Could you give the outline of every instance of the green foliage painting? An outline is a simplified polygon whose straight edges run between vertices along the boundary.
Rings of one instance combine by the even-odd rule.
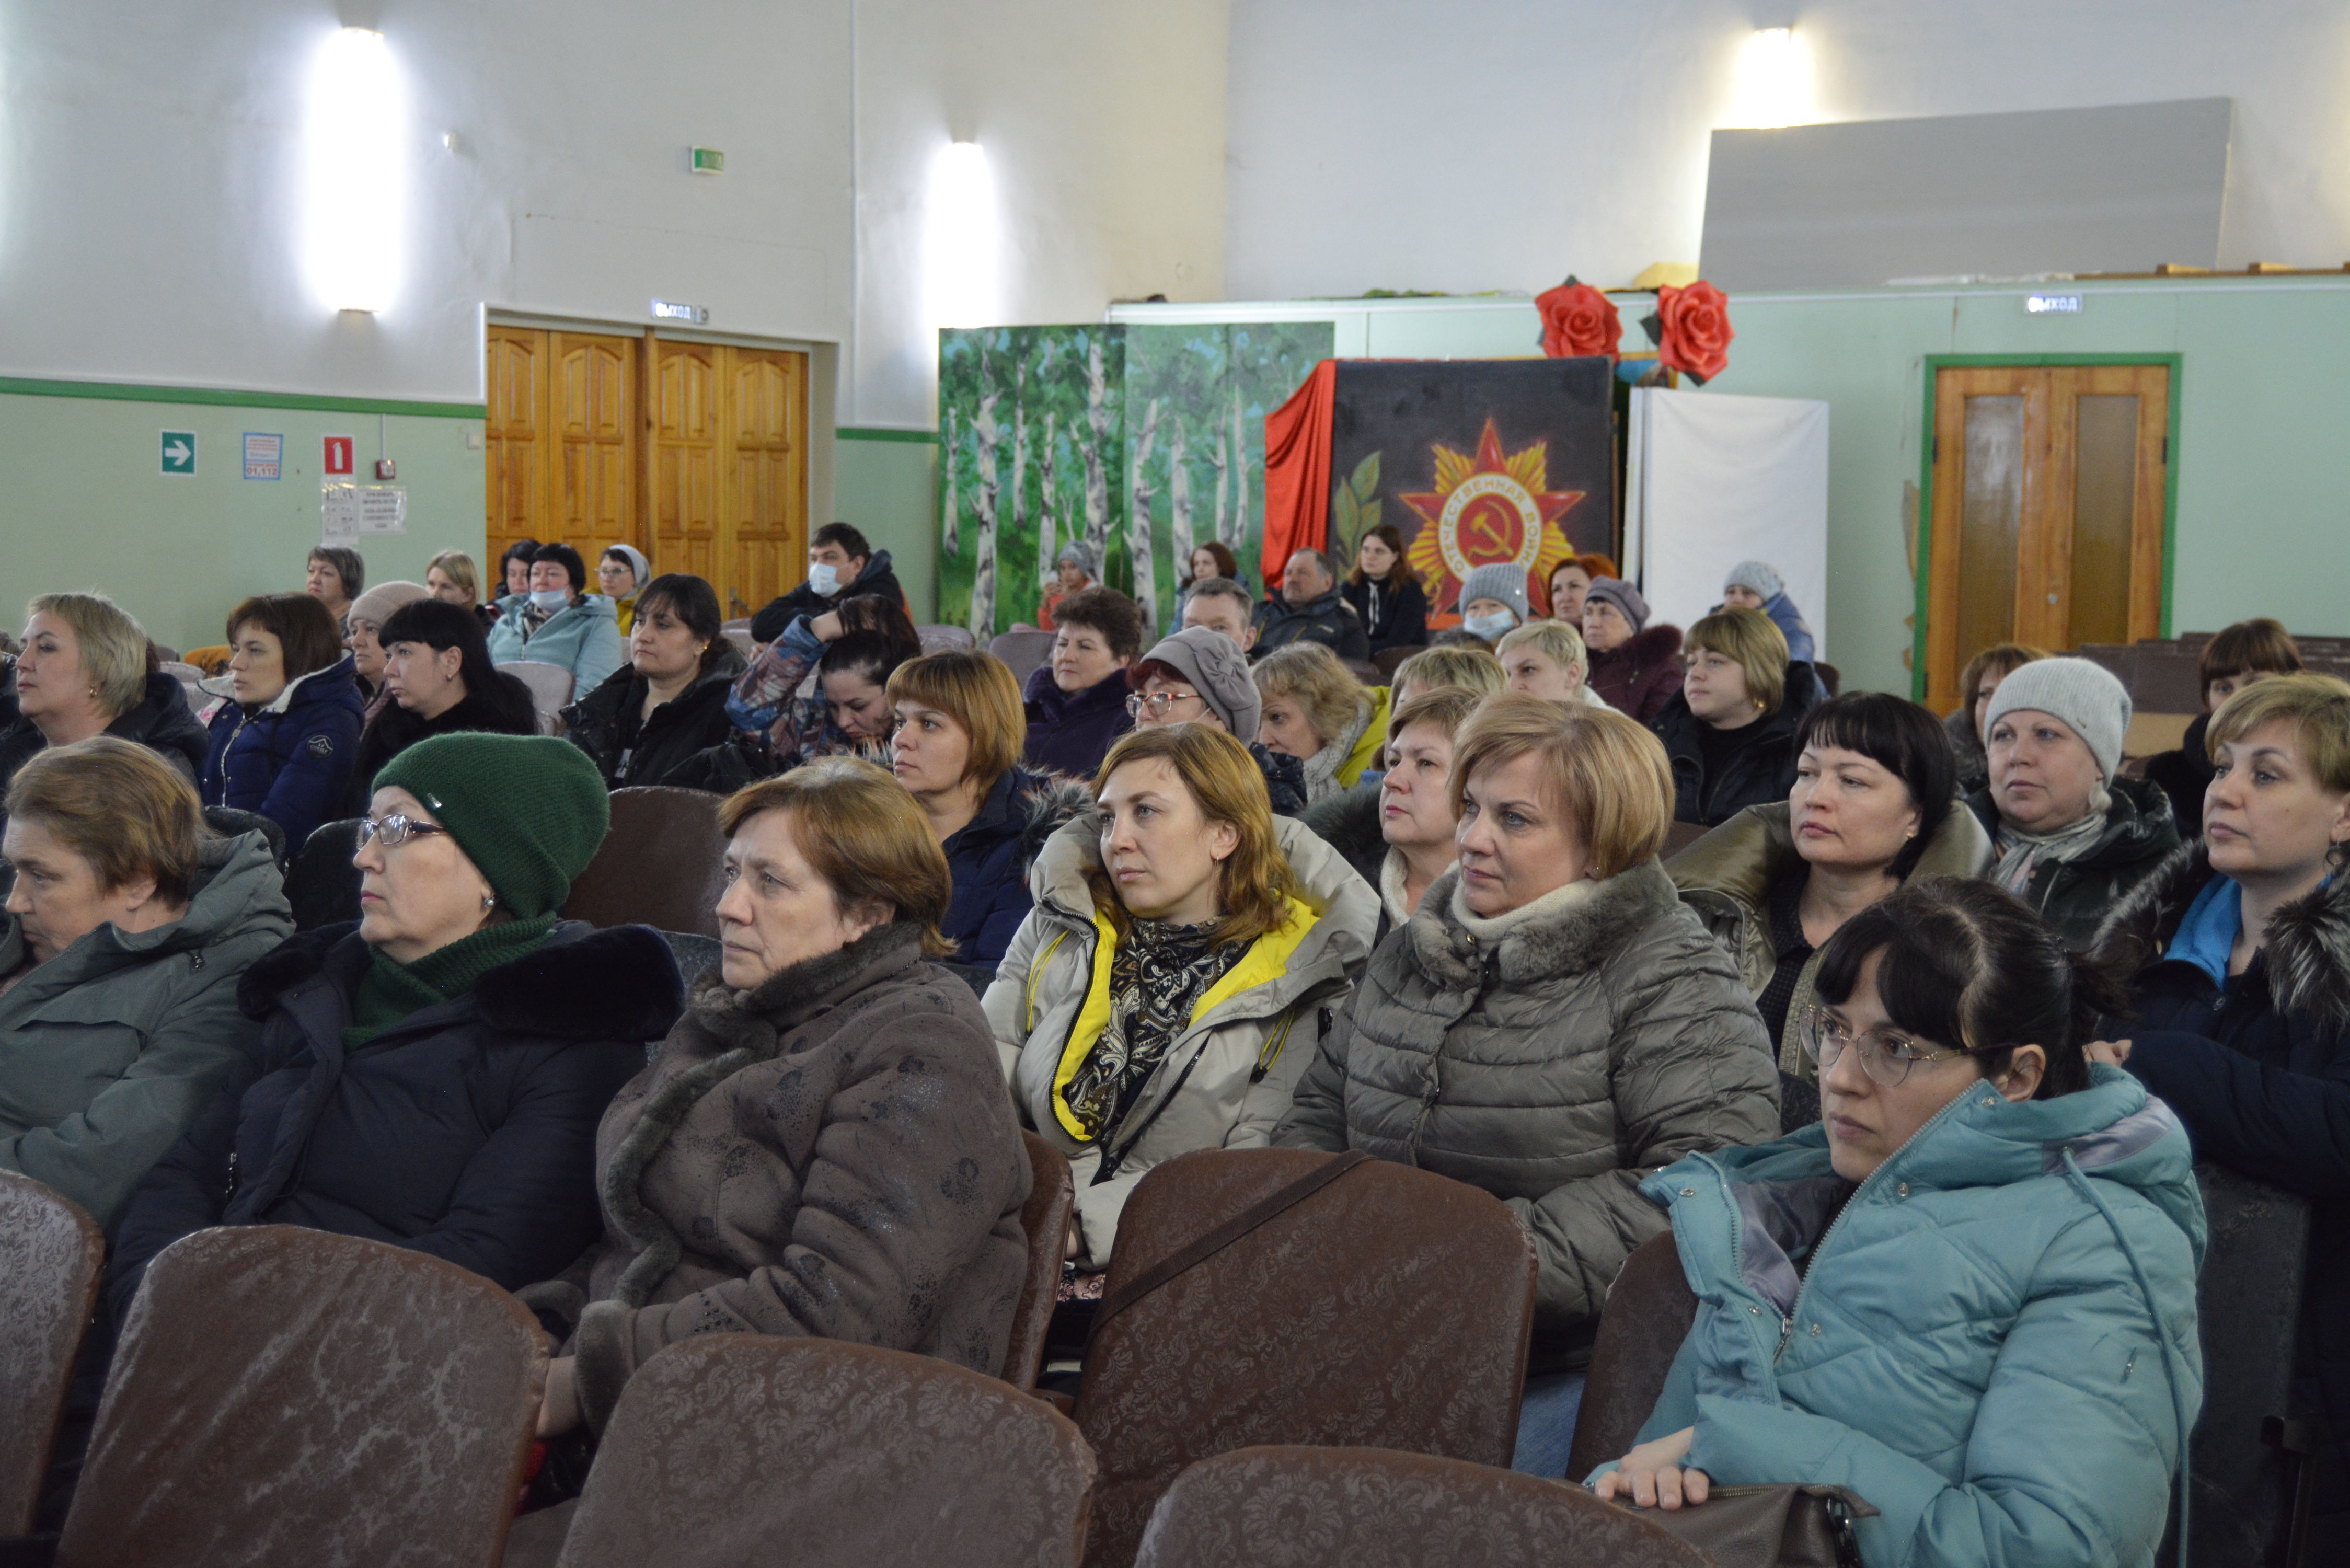
[[[1013,627],[1034,624],[1055,554],[1073,537],[1086,543],[1106,582],[1142,602],[1154,631],[1173,626],[1178,586],[1195,545],[1222,538],[1254,582],[1263,523],[1263,416],[1289,397],[1334,347],[1329,322],[1167,327],[1076,326],[941,331],[940,618],[986,637]]]

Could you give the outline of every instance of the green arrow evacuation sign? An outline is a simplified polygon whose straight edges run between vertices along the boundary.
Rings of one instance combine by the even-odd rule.
[[[193,475],[196,472],[196,434],[192,431],[165,430],[161,432],[161,473],[167,475]]]

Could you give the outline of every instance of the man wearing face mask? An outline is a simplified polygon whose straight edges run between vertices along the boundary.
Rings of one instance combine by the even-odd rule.
[[[816,531],[809,551],[810,569],[806,582],[761,608],[751,623],[753,639],[762,644],[772,642],[799,616],[813,618],[838,607],[839,598],[854,585],[857,594],[886,596],[906,606],[906,597],[894,573],[889,552],[872,549],[860,531],[847,523],[832,522]]]
[[[1327,645],[1341,659],[1368,660],[1368,638],[1358,614],[1343,599],[1330,559],[1318,550],[1307,548],[1293,552],[1284,568],[1279,590],[1260,604],[1253,618],[1258,635],[1251,658],[1259,658],[1274,649],[1302,640]]]

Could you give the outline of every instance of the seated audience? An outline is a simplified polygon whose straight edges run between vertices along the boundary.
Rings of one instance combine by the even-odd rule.
[[[37,596],[28,604],[24,645],[14,669],[14,721],[0,729],[0,794],[27,761],[43,751],[103,733],[138,743],[153,750],[192,784],[203,762],[209,742],[203,726],[191,711],[177,677],[149,667],[150,641],[140,624],[103,595],[66,593]]]
[[[1672,696],[1650,726],[1665,742],[1676,782],[1675,820],[1713,826],[1752,805],[1784,802],[1795,780],[1798,725],[1818,701],[1818,686],[1809,663],[1789,659],[1786,642],[1774,624],[1756,611],[1741,608],[1720,611],[1699,619],[1687,635],[1683,689]]]
[[[612,1096],[644,1064],[644,1044],[676,1020],[681,996],[668,945],[648,929],[558,922],[556,912],[603,837],[609,816],[601,783],[581,753],[556,738],[461,733],[435,736],[402,752],[384,768],[353,859],[361,873],[361,919],[296,935],[245,973],[238,998],[261,1032],[252,1057],[134,1193],[109,1272],[108,1292],[120,1314],[154,1256],[181,1237],[217,1224],[288,1224],[385,1241],[439,1256],[511,1290],[555,1275],[597,1236],[595,1127]]]
[[[723,617],[715,591],[703,578],[685,574],[666,574],[645,584],[635,599],[629,662],[562,713],[566,737],[593,760],[609,789],[681,783],[700,753],[725,742],[733,729],[725,709],[732,688],[745,668],[740,653],[722,633]]]
[[[1379,524],[1366,532],[1357,548],[1357,562],[1342,595],[1363,624],[1371,655],[1389,648],[1424,646],[1427,636],[1427,597],[1420,580],[1404,562],[1404,542],[1400,532],[1394,524]]]
[[[1581,625],[1583,605],[1590,584],[1601,576],[1614,577],[1621,575],[1612,558],[1599,553],[1586,553],[1563,562],[1554,568],[1546,585],[1551,618],[1578,630]]]
[[[736,729],[762,737],[763,753],[731,745],[703,754],[701,787],[729,791],[824,756],[853,755],[886,767],[891,715],[885,684],[895,669],[921,654],[920,639],[901,602],[882,596],[859,594],[842,598],[837,608],[792,619],[736,681],[724,707]],[[807,697],[797,693],[811,672],[816,687]]]
[[[1230,547],[1218,539],[1196,545],[1191,554],[1180,591],[1185,598],[1209,579],[1221,578],[1234,583],[1245,596],[1249,593],[1243,583],[1236,556]]]
[[[1368,779],[1307,809],[1301,820],[1339,853],[1380,897],[1380,914],[1373,948],[1416,913],[1428,888],[1455,864],[1457,822],[1449,785],[1455,736],[1482,700],[1476,692],[1440,687],[1396,710],[1388,728],[1385,772],[1376,783]]]
[[[344,617],[365,588],[365,563],[358,552],[353,548],[322,544],[311,550],[307,565],[305,591],[326,605],[340,633]]]
[[[1825,1124],[1766,1145],[1690,1155],[1639,1184],[1645,1198],[1669,1212],[1699,1311],[1636,1449],[1592,1478],[1598,1494],[1668,1509],[1706,1508],[1716,1487],[1798,1483],[1846,1487],[1872,1506],[1854,1522],[1861,1561],[1920,1568],[2064,1568],[2152,1562],[2169,1511],[2169,1485],[2203,1399],[2195,1281],[2207,1233],[2187,1138],[2171,1111],[2125,1074],[2086,1062],[2082,1049],[2111,983],[2085,970],[2014,899],[1982,883],[1934,879],[1903,890],[1856,918],[1829,944],[1803,1037],[1818,1062]]]
[[[1186,590],[1182,618],[1182,628],[1203,628],[1220,632],[1234,642],[1246,654],[1254,649],[1258,631],[1252,619],[1255,603],[1247,589],[1236,580],[1225,576],[1194,580]]]
[[[1780,1125],[1765,1035],[1733,965],[1681,902],[1656,858],[1669,823],[1670,774],[1657,738],[1617,712],[1507,693],[1488,700],[1456,735],[1449,790],[1459,819],[1457,867],[1432,885],[1406,925],[1383,944],[1305,1073],[1274,1140],[1278,1147],[1368,1152],[1465,1181],[1503,1198],[1528,1230],[1538,1262],[1534,1351],[1513,1468],[1554,1477],[1563,1473],[1598,1313],[1628,1252],[1666,1223],[1636,1192],[1637,1176],[1693,1152],[1772,1137]]]
[[[1680,628],[1669,624],[1648,625],[1650,608],[1637,588],[1618,577],[1596,578],[1585,596],[1582,632],[1590,660],[1588,681],[1607,704],[1645,724],[1652,722],[1679,688],[1683,676]]]
[[[2311,1562],[2343,1562],[2350,1549],[2350,686],[2326,676],[2274,674],[2219,704],[2207,730],[2212,772],[2199,814],[2205,832],[2129,892],[2098,933],[2095,957],[2131,982],[2127,1007],[2089,1054],[2124,1066],[2184,1120],[2197,1155],[2313,1200],[2309,1272],[2303,1290],[2302,1356],[2314,1371],[2321,1426]]]
[[[1299,758],[1308,805],[1320,801],[1355,784],[1367,769],[1374,769],[1385,739],[1390,690],[1364,687],[1324,645],[1297,642],[1264,656],[1254,668],[1255,682],[1263,702],[1256,739],[1270,751]]]
[[[2168,798],[2151,781],[2118,776],[2122,745],[2131,716],[2130,697],[2114,675],[2086,659],[2065,656],[2029,663],[2004,679],[1985,710],[1989,784],[1967,798],[1968,805],[1992,839],[1997,859],[1991,879],[2033,909],[2075,950],[2086,949],[2102,919],[2131,888],[2149,875],[2181,841]]]
[[[1132,689],[1127,705],[1138,730],[1184,722],[1202,722],[1221,728],[1243,742],[1264,779],[1270,808],[1278,816],[1297,816],[1307,807],[1303,765],[1295,756],[1269,750],[1257,740],[1263,700],[1244,655],[1229,633],[1194,626],[1159,641],[1127,672]]]
[[[813,618],[837,607],[853,587],[856,595],[885,597],[904,609],[908,600],[896,576],[889,550],[873,550],[861,532],[846,523],[831,522],[816,530],[809,551],[810,568],[806,582],[764,606],[752,620],[753,640],[763,645],[776,640],[795,618]]]
[[[2214,774],[2207,735],[2213,713],[2234,693],[2270,676],[2302,672],[2303,667],[2297,644],[2279,621],[2263,618],[2230,625],[2210,638],[2199,657],[2199,679],[2204,711],[2189,727],[2178,750],[2159,753],[2147,760],[2142,773],[2166,793],[2183,836],[2192,837],[2200,832],[2205,792]]]
[[[1055,577],[1045,588],[1036,623],[1041,629],[1055,629],[1057,624],[1054,618],[1055,607],[1066,596],[1097,585],[1094,576],[1091,553],[1082,541],[1072,539],[1062,546],[1055,557]]]
[[[1493,651],[1504,672],[1507,689],[1536,696],[1557,703],[1582,702],[1606,705],[1587,685],[1588,657],[1578,634],[1570,627],[1558,621],[1532,620],[1503,634]]]
[[[384,649],[380,638],[382,625],[400,607],[430,597],[426,587],[401,579],[380,584],[354,600],[344,618],[344,645],[352,654],[356,683],[369,718],[383,706]]]
[[[1811,1003],[1822,953],[1830,937],[1855,915],[1888,897],[1914,876],[1982,877],[1991,863],[1991,846],[1981,826],[1956,802],[1951,759],[1927,709],[1892,694],[1854,692],[1831,700],[1806,714],[1794,734],[1795,774],[1786,799],[1745,809],[1673,857],[1666,867],[1689,904],[1731,955],[1762,1016],[1783,1073],[1808,1081],[1812,1068],[1796,1042],[1794,1025]]]
[[[634,1371],[667,1344],[710,1332],[823,1337],[935,1356],[991,1376],[1002,1372],[1029,1251],[1021,1219],[1032,1176],[978,1002],[965,982],[927,960],[947,947],[936,926],[951,899],[947,863],[910,796],[871,764],[837,757],[754,785],[725,802],[727,889],[717,909],[727,936],[722,971],[703,981],[653,1060],[614,1099],[596,1139],[606,1234],[570,1277],[585,1276],[585,1303],[568,1346],[550,1368],[540,1431],[556,1434],[581,1423],[600,1433]],[[536,1289],[533,1301],[581,1293]]]
[[[1958,764],[1960,794],[1971,794],[1989,784],[1988,760],[1983,742],[1984,718],[1991,697],[2001,681],[2021,666],[2051,657],[2046,650],[2018,643],[2000,643],[1979,651],[1965,667],[1960,688],[1965,699],[1963,705],[1947,716],[1944,722]]]
[[[456,549],[439,552],[429,561],[424,582],[432,597],[461,607],[476,615],[485,630],[498,619],[494,607],[481,601],[477,566],[470,554]]]
[[[1069,595],[1056,606],[1058,628],[1049,661],[1030,674],[1024,693],[1026,725],[1025,760],[1031,768],[1075,778],[1090,777],[1114,742],[1132,727],[1125,671],[1139,652],[1142,621],[1139,607],[1122,593],[1096,587]]]
[[[1463,578],[1458,600],[1462,628],[1488,644],[1494,644],[1510,631],[1525,624],[1531,618],[1525,573],[1513,563],[1495,563],[1476,566]]]
[[[575,695],[592,691],[625,662],[625,648],[612,602],[586,589],[587,569],[577,551],[566,543],[542,544],[532,556],[529,595],[503,601],[500,618],[488,636],[494,662],[503,664],[528,660],[571,670]]]
[[[1794,660],[1809,663],[1817,659],[1815,639],[1799,608],[1786,597],[1783,576],[1773,566],[1758,560],[1748,560],[1734,566],[1725,576],[1721,608],[1752,610],[1765,615],[1781,631]]]
[[[1211,725],[1191,722],[1137,731],[1111,750],[1095,786],[1096,809],[1063,826],[1046,844],[1031,874],[1035,902],[983,1000],[1016,1101],[1028,1123],[1071,1158],[1076,1184],[1076,1267],[1090,1273],[1108,1267],[1122,1205],[1139,1180],[1159,1162],[1196,1148],[1263,1147],[1285,1109],[1327,1010],[1341,1005],[1367,955],[1377,920],[1377,896],[1303,825],[1269,815],[1258,772],[1236,738]]]
[[[383,626],[386,702],[369,722],[359,741],[350,785],[340,814],[348,818],[366,815],[380,771],[393,756],[436,734],[459,731],[535,736],[539,729],[532,693],[513,677],[497,670],[490,661],[483,626],[469,609],[437,598],[416,601],[393,611]]]
[[[1003,662],[978,650],[950,650],[908,660],[889,675],[886,691],[896,726],[890,741],[893,774],[912,797],[945,857],[951,879],[949,903],[938,924],[955,963],[993,971],[1031,907],[1024,837],[1033,797],[1049,782],[1017,766],[1024,745],[1025,722],[1018,683]]]
[[[1507,689],[1507,675],[1498,658],[1481,644],[1474,646],[1434,646],[1400,662],[1395,670],[1390,685],[1391,709],[1398,711],[1411,700],[1442,687],[1456,687],[1485,697]]]
[[[205,832],[194,787],[152,750],[108,734],[40,751],[19,770],[6,794],[7,822],[0,850],[17,875],[0,920],[0,1167],[56,1188],[111,1233],[135,1185],[182,1135],[240,1064],[258,1033],[235,1004],[239,977],[294,930],[276,866],[262,833],[222,840]]]
[[[638,594],[653,579],[646,556],[630,545],[618,544],[608,546],[600,556],[597,568],[599,592],[614,604],[619,628],[624,637],[631,631]]]
[[[1307,547],[1293,552],[1284,566],[1280,591],[1269,594],[1253,613],[1257,656],[1298,641],[1320,643],[1343,659],[1368,659],[1370,648],[1362,620],[1340,593],[1335,569],[1327,555]]]
[[[503,590],[494,599],[526,597],[531,591],[531,566],[541,542],[528,538],[523,538],[511,545],[502,553],[500,566]],[[494,619],[500,614],[498,604],[493,603],[492,609]]]
[[[276,822],[284,832],[289,857],[298,852],[313,829],[341,808],[352,774],[364,718],[351,657],[341,646],[341,635],[324,602],[305,593],[249,597],[232,611],[225,625],[233,651],[226,677],[203,682],[206,691],[229,700],[213,705],[200,787],[204,804],[259,813]]]

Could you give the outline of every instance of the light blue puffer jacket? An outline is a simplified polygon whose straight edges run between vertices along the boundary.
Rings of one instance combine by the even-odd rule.
[[[2012,1106],[1983,1085],[1962,1094],[1856,1189],[1834,1174],[1821,1127],[1771,1144],[1686,1158],[1647,1179],[1641,1190],[1669,1210],[1679,1253],[1701,1307],[1640,1441],[1695,1427],[1689,1463],[1721,1485],[1802,1481],[1848,1486],[1881,1511],[1856,1527],[1868,1568],[2045,1568],[2149,1564],[2166,1522],[2170,1477],[2203,1397],[2195,1287],[2207,1232],[2186,1135],[2171,1110],[2126,1074],[2100,1065],[2083,1092]],[[1817,1240],[1807,1272],[1795,1265]]]
[[[587,593],[556,613],[525,639],[523,613],[529,604],[528,596],[510,595],[499,600],[500,618],[488,634],[488,647],[494,665],[530,659],[571,670],[575,675],[574,699],[585,696],[627,661],[627,647],[620,632],[614,601],[599,594]]]

